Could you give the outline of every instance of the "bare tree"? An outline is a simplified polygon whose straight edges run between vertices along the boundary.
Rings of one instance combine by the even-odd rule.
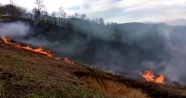
[[[41,11],[46,9],[45,5],[43,4],[44,2],[44,0],[36,0],[35,3],[37,6],[38,11],[40,11],[41,13]]]
[[[60,16],[63,18],[65,18],[67,14],[66,13],[63,8],[64,7],[60,7],[59,10]]]
[[[64,17],[65,19],[67,15],[63,8],[64,7],[60,7],[59,10],[60,19],[59,22],[60,20],[59,25],[63,26],[64,21]]]
[[[43,5],[44,1],[45,0],[36,0],[35,3],[37,6],[38,7],[33,9],[35,16],[36,20],[37,18],[38,20],[43,10],[46,10],[44,3]]]

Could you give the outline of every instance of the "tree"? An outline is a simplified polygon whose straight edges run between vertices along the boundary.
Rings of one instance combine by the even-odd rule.
[[[27,9],[23,7],[18,6],[16,7],[19,12],[20,13],[21,13],[19,16],[25,17],[27,10]]]
[[[80,18],[85,20],[86,18],[86,14],[82,14],[80,17]]]
[[[59,11],[60,18],[59,22],[60,20],[59,25],[63,26],[64,20],[63,18],[66,18],[67,15],[62,6],[61,8],[60,6]]]
[[[35,15],[34,15],[37,20],[40,16],[43,10],[46,10],[44,3],[43,5],[44,1],[42,0],[36,0],[35,3],[37,6],[36,10],[35,8],[33,9],[35,13]]]
[[[104,20],[105,19],[101,18],[100,17],[99,22],[101,25],[104,25]]]
[[[74,16],[75,18],[79,18],[79,14],[77,13],[75,13]]]
[[[52,12],[51,17],[52,15],[52,20],[53,24],[55,24],[56,26],[57,22],[56,17],[56,12]]]
[[[56,12],[52,12],[51,16],[54,17],[56,17]]]
[[[10,0],[10,5],[13,5],[13,0]]]
[[[41,13],[37,8],[33,8],[32,11],[33,15],[34,13],[34,18],[37,19],[39,19]]]
[[[21,14],[21,9],[13,5],[9,4],[7,5],[5,5],[3,10],[4,12],[4,14],[8,14],[14,17],[18,17],[21,16],[22,12]]]
[[[97,18],[93,21],[98,24],[100,23],[100,19]]]
[[[63,8],[64,7],[60,7],[59,10],[60,17],[65,18],[67,14],[66,13]]]
[[[42,11],[41,14],[47,16],[48,16],[48,12],[46,11]]]
[[[45,5],[43,3],[45,2],[42,0],[36,0],[35,3],[37,5],[37,9],[41,12],[44,8],[45,10]]]

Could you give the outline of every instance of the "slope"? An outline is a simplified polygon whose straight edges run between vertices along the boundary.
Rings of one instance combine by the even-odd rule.
[[[111,97],[118,98],[122,97],[133,98],[146,98],[150,97],[161,98],[178,98],[184,97],[185,92],[184,88],[179,88],[175,86],[166,85],[158,84],[136,80],[131,79],[131,78],[113,74],[103,71],[99,69],[89,67],[88,65],[82,64],[78,62],[73,61],[74,63],[72,64],[64,60],[56,60],[47,57],[41,54],[36,53],[22,49],[16,47],[12,45],[6,44],[0,39],[0,97],[9,98],[51,98],[51,97],[56,98],[85,98],[89,97],[98,98]],[[182,95],[180,91],[182,91]]]

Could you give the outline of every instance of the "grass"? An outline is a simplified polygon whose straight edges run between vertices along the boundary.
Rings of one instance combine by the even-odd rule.
[[[89,97],[96,98],[104,98],[103,93],[96,90],[94,90],[88,89],[80,85],[78,85],[76,86],[69,87],[75,90],[71,93],[73,94],[71,94],[66,97],[77,98],[91,98]]]
[[[0,97],[19,97],[38,98],[87,98],[91,96],[93,98],[103,98],[103,94],[95,90],[89,89],[87,89],[84,85],[80,85],[69,83],[63,83],[65,84],[59,83],[60,82],[53,80],[52,82],[49,78],[49,81],[40,81],[42,83],[39,83],[38,79],[35,79],[39,76],[35,76],[34,78],[25,78],[18,76],[16,76],[10,73],[1,73],[0,76]],[[51,79],[53,79],[52,77]]]
[[[4,44],[2,45],[0,41],[0,97],[7,98],[61,98],[90,98],[88,97],[95,98],[103,98],[104,94],[96,90],[90,89],[79,81],[78,79],[68,72],[67,71],[69,65],[68,64],[61,61],[57,61],[39,54],[34,53],[29,51],[22,50],[10,45]]]

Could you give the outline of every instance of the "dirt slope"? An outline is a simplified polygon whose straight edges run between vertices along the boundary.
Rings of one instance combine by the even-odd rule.
[[[74,64],[71,64],[62,60],[60,61],[49,58],[43,55],[18,48],[14,46],[3,43],[0,39],[0,97],[3,98],[63,98],[106,98],[104,97],[113,98],[148,98],[152,97],[157,98],[179,98],[184,97],[186,90],[168,85],[162,85],[134,80],[127,77],[117,75],[103,71],[99,69],[91,68],[90,66],[76,62],[74,60]]]

